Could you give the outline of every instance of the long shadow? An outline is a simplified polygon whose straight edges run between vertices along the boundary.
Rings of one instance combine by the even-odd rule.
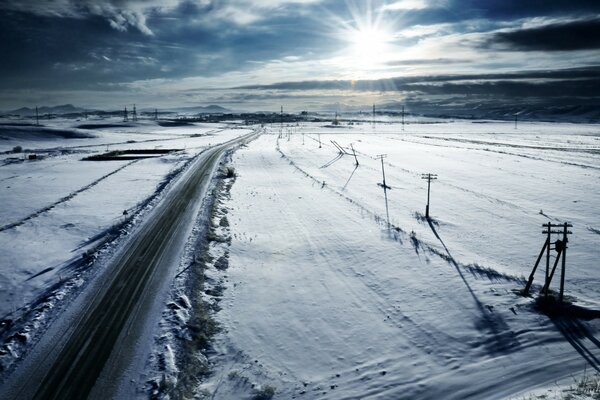
[[[591,309],[573,304],[560,304],[552,296],[547,299],[543,298],[538,298],[536,305],[537,309],[547,315],[559,331],[567,341],[596,371],[600,372],[600,340],[596,338],[582,320],[587,321],[595,319],[600,319],[600,310]]]
[[[355,166],[347,181],[345,183],[343,187],[342,186],[342,191],[344,191],[352,178],[358,168],[358,165],[355,165]]]
[[[575,318],[564,316],[558,317],[550,317],[553,323],[569,343],[596,371],[600,372],[600,341],[594,337],[587,327],[582,322]],[[587,340],[595,345],[591,348],[584,342]],[[594,355],[593,347],[597,348]]]
[[[385,200],[386,216],[388,230],[390,227],[389,208],[388,204],[387,189],[388,188],[384,187],[384,196]]]
[[[334,158],[325,164],[320,167],[321,168],[326,168],[330,166],[340,159],[345,155],[341,153],[338,153]]]
[[[492,313],[491,309],[487,309],[479,299],[471,287],[456,261],[440,236],[430,218],[426,219],[430,227],[435,236],[442,245],[448,257],[445,259],[455,268],[464,284],[471,295],[482,317],[475,324],[476,328],[482,331],[488,331],[491,335],[491,341],[485,341],[485,346],[491,354],[505,352],[509,350],[515,350],[519,345],[518,341],[511,332],[508,326],[500,314]]]

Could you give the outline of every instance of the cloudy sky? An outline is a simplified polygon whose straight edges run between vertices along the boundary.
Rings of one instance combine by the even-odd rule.
[[[597,103],[600,91],[600,0],[392,0],[388,1],[278,0],[104,0],[1,0],[0,5],[0,109],[69,103],[80,106],[116,109],[135,102],[142,107],[164,107],[218,104],[234,110],[277,110],[280,104],[291,110],[343,107],[449,99],[472,99],[501,102],[530,101],[582,104]]]

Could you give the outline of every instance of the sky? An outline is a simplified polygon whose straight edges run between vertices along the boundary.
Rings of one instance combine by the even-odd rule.
[[[414,0],[366,1],[300,0],[110,0],[101,2],[90,0],[4,0],[0,1],[0,111],[26,106],[72,103],[83,108],[118,109],[136,102],[139,108],[187,107],[217,104],[235,111],[278,110],[281,104],[286,110],[361,109],[372,104],[387,106],[441,104],[475,108],[485,104],[600,105],[600,0]]]

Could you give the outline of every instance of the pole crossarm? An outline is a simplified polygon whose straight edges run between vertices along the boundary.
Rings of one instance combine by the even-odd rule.
[[[523,293],[527,296],[531,287],[535,273],[544,253],[546,253],[546,263],[545,280],[541,292],[547,297],[549,292],[549,288],[558,266],[561,261],[561,270],[559,296],[558,300],[561,304],[563,302],[566,270],[566,258],[568,239],[568,235],[573,233],[568,228],[572,227],[572,223],[553,223],[549,222],[541,225],[544,229],[542,232],[546,237],[543,247],[535,263]],[[552,268],[550,270],[550,253],[552,249],[557,252]],[[551,239],[551,235],[562,235],[562,238],[558,239],[554,242]],[[550,246],[554,244],[554,248]]]
[[[428,185],[427,186],[427,201],[425,213],[426,218],[429,218],[430,198],[430,189],[431,181],[437,179],[437,174],[436,174],[426,173],[428,174],[423,174],[421,175],[421,179],[423,179],[427,180]]]

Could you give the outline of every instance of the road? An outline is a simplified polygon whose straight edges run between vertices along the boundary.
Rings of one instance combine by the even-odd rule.
[[[169,272],[178,265],[176,256],[180,254],[203,197],[207,195],[209,183],[225,151],[252,138],[258,133],[254,132],[234,140],[213,147],[205,151],[174,185],[165,197],[115,257],[99,283],[90,289],[81,304],[73,303],[75,309],[65,313],[49,330],[46,340],[41,340],[0,392],[1,398],[28,399],[80,399],[99,396],[106,398],[106,394],[114,389],[114,382],[125,369],[133,356],[136,340],[144,328],[146,313],[155,291],[170,276]]]

